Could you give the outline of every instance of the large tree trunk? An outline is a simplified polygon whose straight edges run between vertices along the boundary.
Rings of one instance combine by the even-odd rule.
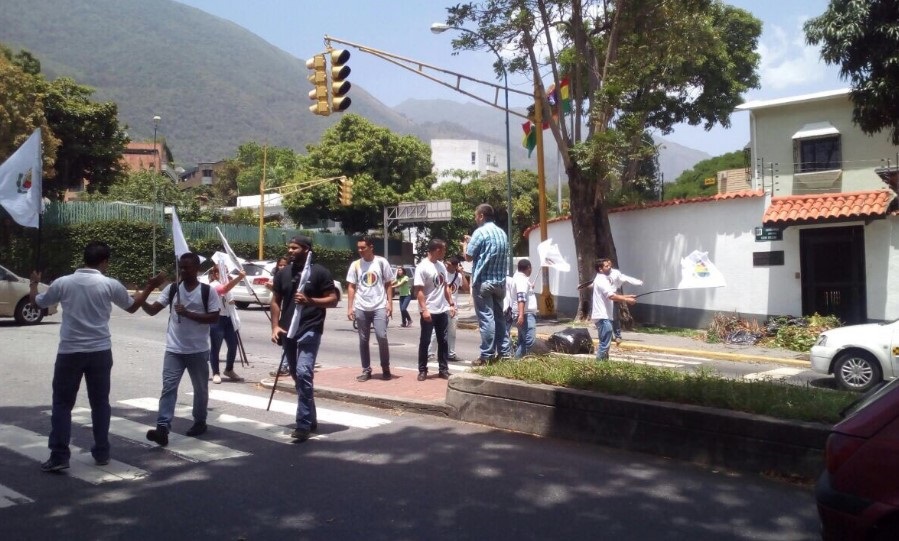
[[[578,283],[592,280],[595,275],[595,260],[602,257],[617,258],[608,218],[608,211],[605,205],[605,198],[596,196],[600,185],[596,179],[586,177],[580,169],[575,166],[567,171],[569,182],[571,201],[596,201],[594,205],[585,204],[571,205],[571,214],[572,232],[576,248],[578,276]],[[592,299],[592,288],[586,288],[579,291],[579,302],[576,319],[589,319]]]

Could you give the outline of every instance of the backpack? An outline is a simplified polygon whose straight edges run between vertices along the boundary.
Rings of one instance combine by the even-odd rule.
[[[208,303],[211,287],[207,284],[200,282],[201,292],[202,301],[205,313],[208,313]],[[174,282],[170,285],[168,293],[169,300],[169,304],[170,312],[172,309],[172,300],[174,299],[176,292],[177,282]]]

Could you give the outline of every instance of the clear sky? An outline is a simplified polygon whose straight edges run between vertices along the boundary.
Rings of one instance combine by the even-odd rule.
[[[496,56],[491,52],[463,52],[452,56],[452,30],[436,36],[429,30],[431,23],[446,21],[445,3],[438,0],[344,0],[340,2],[324,2],[305,0],[177,0],[237,24],[302,60],[324,50],[323,35],[328,35],[485,80],[496,81],[492,68]],[[745,101],[791,96],[848,87],[839,77],[837,68],[820,62],[818,49],[806,45],[801,23],[824,12],[828,0],[730,0],[730,4],[748,10],[763,22],[763,32],[759,43],[761,88],[746,93]],[[361,86],[388,106],[394,106],[409,98],[444,99],[467,102],[470,98],[372,56],[352,50],[350,81]],[[710,132],[687,126],[680,127],[666,137],[680,144],[716,155],[741,148],[749,141],[748,112],[736,112],[731,117],[732,129],[715,128]],[[509,86],[529,93],[533,86],[529,80],[512,77]],[[510,98],[512,107],[523,107],[528,101],[513,94]],[[305,107],[307,88],[298,89],[297,97]],[[493,95],[480,92],[481,97],[493,99]]]

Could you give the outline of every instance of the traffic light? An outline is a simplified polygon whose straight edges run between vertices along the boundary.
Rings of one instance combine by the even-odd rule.
[[[327,71],[326,58],[324,54],[320,54],[308,59],[306,63],[307,68],[313,71],[307,77],[314,87],[308,94],[310,99],[316,103],[308,108],[314,114],[327,117],[330,113],[328,101]]]
[[[330,51],[331,69],[331,112],[342,112],[349,108],[351,104],[351,100],[347,95],[351,88],[351,84],[347,79],[351,72],[350,67],[346,65],[350,57],[350,51],[343,49]]]
[[[352,203],[352,191],[353,181],[344,177],[340,179],[339,196],[340,203],[345,206],[350,206]]]

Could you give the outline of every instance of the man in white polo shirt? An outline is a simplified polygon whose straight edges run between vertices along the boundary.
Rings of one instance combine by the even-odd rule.
[[[109,325],[112,303],[131,313],[136,313],[150,293],[162,283],[165,276],[162,272],[150,279],[141,293],[132,298],[120,282],[103,274],[108,270],[111,249],[105,242],[93,241],[84,248],[84,267],[54,281],[45,293],[38,294],[37,289],[42,274],[34,270],[31,275],[30,288],[31,302],[43,308],[59,302],[62,306],[62,320],[57,357],[54,365],[51,428],[49,438],[50,458],[40,466],[44,472],[54,472],[69,468],[70,457],[71,415],[83,375],[85,380],[90,404],[94,442],[91,452],[97,465],[105,465],[109,463],[110,449],[108,434],[111,416],[109,397],[113,361]]]
[[[167,446],[176,403],[178,387],[185,371],[189,374],[193,388],[193,410],[194,424],[184,434],[194,437],[206,432],[209,368],[208,360],[210,348],[209,333],[210,326],[217,323],[221,306],[218,294],[210,293],[210,286],[199,282],[197,278],[200,262],[198,254],[188,252],[181,255],[178,262],[181,283],[165,288],[153,305],[143,302],[142,309],[151,316],[157,314],[164,306],[171,305],[175,308],[169,317],[162,376],[163,382],[156,427],[147,432],[146,437],[161,446]]]

